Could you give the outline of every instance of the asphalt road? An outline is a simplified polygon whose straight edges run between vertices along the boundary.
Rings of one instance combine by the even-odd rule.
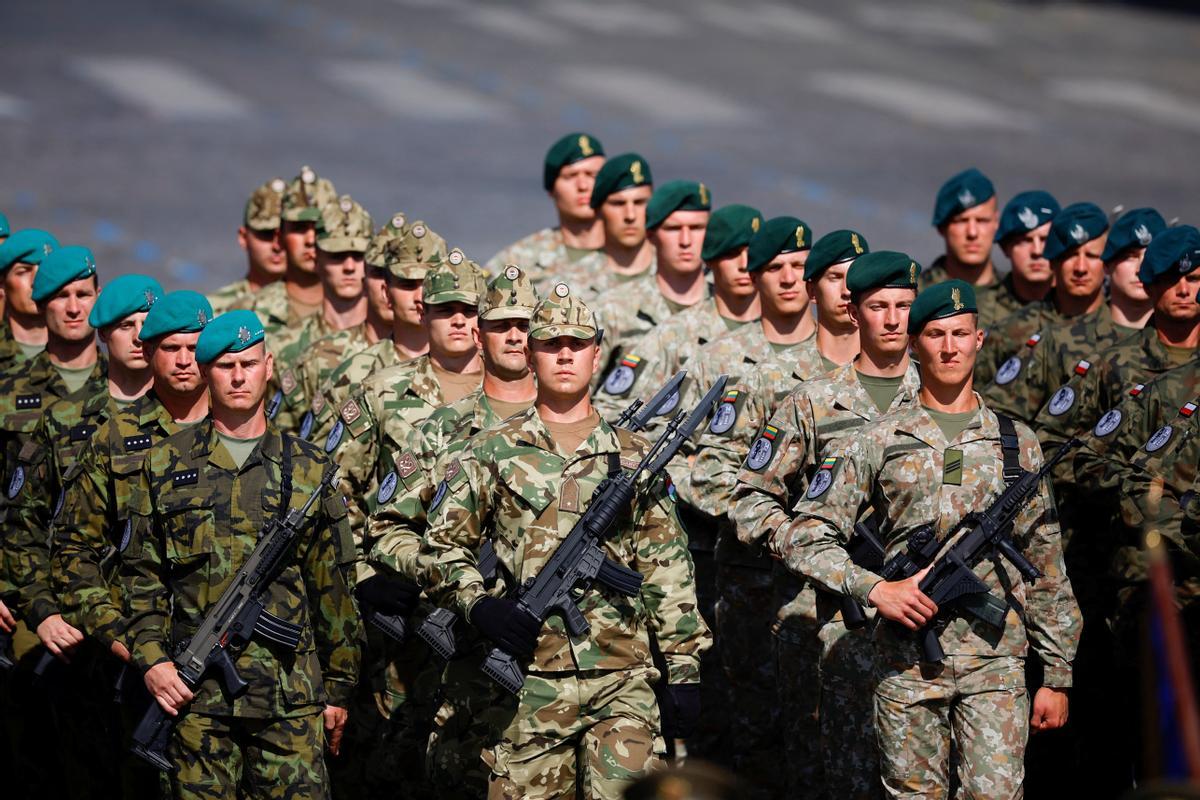
[[[92,245],[104,276],[133,270],[154,272],[171,288],[209,289],[238,277],[245,263],[234,239],[243,203],[254,186],[275,175],[290,178],[306,163],[364,204],[381,222],[397,210],[427,223],[478,260],[553,219],[540,185],[542,155],[557,135],[578,127],[599,136],[610,154],[636,149],[649,160],[658,181],[693,177],[711,186],[716,204],[739,202],[806,219],[818,235],[837,226],[861,229],[875,248],[902,249],[927,262],[940,248],[929,222],[933,192],[948,174],[973,164],[992,175],[1002,199],[1025,188],[1048,188],[1063,202],[1157,206],[1166,217],[1199,222],[1200,17],[1119,6],[982,2],[716,2],[712,0],[471,2],[467,0],[212,0],[208,2],[7,0],[0,8],[5,40],[0,53],[0,205],[15,227],[46,226],[64,242]]]

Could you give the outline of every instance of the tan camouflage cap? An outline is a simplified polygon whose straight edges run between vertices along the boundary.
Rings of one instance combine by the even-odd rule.
[[[510,264],[505,266],[496,277],[488,283],[486,293],[480,301],[478,310],[479,320],[531,319],[533,312],[539,301],[538,294],[527,276],[519,267]]]
[[[382,238],[388,233],[388,225],[377,236],[367,254],[366,260],[368,264],[385,268],[396,278],[422,280],[433,266],[441,262],[449,251],[444,239],[430,229],[421,221],[416,221],[406,228],[402,224],[399,235],[393,235],[386,239]],[[390,225],[398,215],[394,215]]]
[[[287,183],[281,178],[276,177],[254,190],[244,207],[243,223],[245,227],[257,231],[274,231],[280,227],[282,199]]]
[[[348,195],[343,195],[334,203],[324,209],[321,220],[318,224],[316,242],[317,248],[327,253],[350,252],[366,253],[372,236],[373,225],[370,215],[355,201]]]
[[[445,257],[436,259],[431,265],[432,269],[424,276],[423,301],[426,305],[454,302],[461,302],[477,305],[486,290],[484,274],[476,263],[468,259],[460,249],[454,248]]]
[[[338,196],[333,184],[327,179],[318,177],[308,165],[302,167],[300,172],[287,186],[283,195],[281,216],[284,221],[301,222],[320,222],[322,211],[337,200]]]
[[[563,335],[581,339],[590,339],[596,336],[597,328],[593,314],[583,301],[571,293],[566,283],[557,283],[547,298],[541,300],[534,310],[530,326],[529,337],[540,340],[549,340]]]

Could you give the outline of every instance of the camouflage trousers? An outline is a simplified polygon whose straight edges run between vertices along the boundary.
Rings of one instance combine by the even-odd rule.
[[[693,735],[687,742],[690,755],[718,764],[729,765],[726,741],[728,734],[728,719],[727,706],[728,688],[718,650],[710,647],[701,657],[701,704],[704,711]],[[716,602],[716,567],[711,544],[708,549],[690,549],[693,560],[696,591],[700,613],[711,630],[716,630],[715,608]]]
[[[778,795],[790,798],[821,798],[824,792],[819,703],[821,698],[819,674],[820,644],[818,638],[819,624],[816,614],[816,593],[812,587],[788,574],[780,566],[774,576],[776,605],[779,609],[773,629],[776,650],[777,676],[775,687],[776,706],[781,712],[778,734],[782,741],[784,759],[777,769],[783,772],[783,791]]]
[[[454,659],[447,664],[443,674],[442,701],[435,714],[426,757],[426,774],[438,798],[460,798],[473,800],[486,795],[490,771],[481,756],[485,749],[495,744],[495,734],[506,724],[505,691],[480,671],[485,649],[477,647],[468,656]]]
[[[1012,657],[947,656],[942,664],[915,663],[880,651],[877,687],[875,691],[875,721],[883,785],[889,797],[946,798],[950,792],[950,755],[952,746],[958,751],[958,780],[964,797],[998,799],[1021,797],[1024,777],[1024,752],[1028,737],[1030,705],[1025,685],[1024,659]]]
[[[329,781],[323,756],[324,738],[322,715],[315,710],[312,714],[291,718],[242,718],[185,713],[179,718],[171,743],[171,761],[180,768],[172,778],[173,797],[201,800],[224,800],[232,797],[277,800],[323,800],[329,797]]]
[[[883,795],[873,717],[874,646],[871,624],[856,630],[848,630],[839,617],[822,626],[820,633],[820,742],[826,797],[842,800],[879,800]]]
[[[590,800],[621,800],[628,785],[661,765],[665,744],[660,734],[660,717],[652,686],[657,677],[656,670],[642,669],[632,671],[529,674],[517,699],[506,699],[506,725],[496,745],[483,753],[491,772],[488,796],[494,800],[540,800],[581,797]]]

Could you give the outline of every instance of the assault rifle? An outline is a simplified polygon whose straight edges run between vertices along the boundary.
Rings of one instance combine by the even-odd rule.
[[[590,625],[576,605],[576,600],[596,581],[626,597],[635,597],[643,581],[642,574],[606,558],[603,545],[621,518],[632,506],[641,476],[646,473],[655,479],[712,410],[723,391],[728,378],[722,374],[689,415],[680,410],[634,471],[622,471],[605,478],[596,489],[587,508],[538,574],[523,583],[516,598],[518,609],[542,623],[553,613],[560,612],[571,635],[582,636],[590,630]],[[482,666],[483,672],[513,694],[519,693],[524,681],[524,675],[516,657],[495,646],[489,652]]]
[[[338,468],[332,465],[324,473],[320,483],[301,508],[290,510],[284,518],[274,517],[266,524],[253,551],[221,596],[204,617],[195,633],[174,659],[179,676],[191,689],[195,689],[211,669],[215,669],[225,691],[230,698],[238,698],[248,690],[249,685],[237,672],[235,658],[243,652],[253,635],[293,650],[298,646],[302,630],[300,626],[274,616],[265,610],[265,598],[270,586],[282,571],[293,545],[307,521],[310,510],[326,488],[332,486]],[[154,700],[133,732],[131,752],[161,770],[173,771],[165,752],[175,720]]]

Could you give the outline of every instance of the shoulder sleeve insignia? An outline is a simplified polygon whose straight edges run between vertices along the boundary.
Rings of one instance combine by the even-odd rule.
[[[314,415],[320,414],[326,405],[326,400],[324,394],[318,393],[313,399],[311,405],[311,409]]]
[[[453,481],[462,471],[461,461],[459,459],[455,459],[447,466],[444,478],[446,482]]]
[[[363,414],[355,399],[351,398],[344,403],[340,410],[340,416],[347,425],[351,425]]]
[[[413,474],[417,469],[418,465],[414,456],[409,452],[405,450],[396,461],[396,467],[400,478],[407,478]],[[458,463],[456,459],[455,464]]]
[[[16,498],[25,484],[25,473],[23,465],[17,465],[10,479],[7,491],[7,495],[10,500]]]
[[[280,408],[283,397],[283,391],[280,389],[275,392],[267,406],[266,413],[268,419],[274,420]]]
[[[764,429],[762,433],[752,444],[746,459],[745,466],[753,471],[760,471],[768,465],[775,454],[776,440],[779,434],[779,429],[769,423]]]
[[[345,425],[341,419],[337,419],[334,424],[327,437],[324,446],[325,451],[328,453],[334,452],[341,442],[345,429]]]
[[[297,380],[294,372],[291,368],[287,368],[281,373],[280,383],[282,390],[285,394],[289,394],[297,387]]]

